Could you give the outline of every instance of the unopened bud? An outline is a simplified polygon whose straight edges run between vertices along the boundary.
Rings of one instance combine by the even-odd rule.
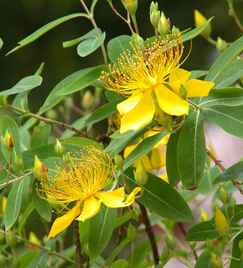
[[[204,24],[207,20],[201,13],[196,10],[194,11],[194,15],[195,23],[196,27],[198,27]],[[212,29],[211,28],[211,23],[209,23],[204,29],[201,33],[201,35],[205,38],[206,38],[210,37]]]
[[[234,209],[236,205],[236,201],[232,196],[229,202],[231,208]]]
[[[3,95],[1,96],[0,97],[0,107],[5,108],[7,105],[8,104],[7,101],[8,96],[7,95]]]
[[[229,225],[226,219],[226,218],[222,212],[218,207],[216,207],[215,212],[215,226],[218,233],[222,236],[227,236],[229,232]]]
[[[122,156],[117,153],[116,154],[114,158],[115,165],[118,167],[121,172],[123,172],[123,163],[124,161]]]
[[[43,178],[43,179],[47,179],[48,171],[45,166],[39,158],[35,155],[34,167],[33,172],[36,178],[39,180]]]
[[[66,98],[65,96],[64,102],[65,106],[68,110],[71,109],[72,109],[74,102],[72,97],[68,96]]]
[[[170,248],[167,246],[165,246],[162,251],[162,257],[164,261],[165,259],[165,262],[168,258],[170,254]]]
[[[54,148],[58,156],[62,157],[64,155],[65,151],[64,145],[57,139],[56,140],[56,144],[55,142]]]
[[[176,37],[180,35],[180,31],[178,27],[173,26],[172,29],[171,34],[172,32],[172,36],[176,36]]]
[[[131,218],[137,221],[139,220],[139,215],[140,215],[138,210],[134,209],[130,211]]]
[[[213,242],[213,240],[212,240],[208,238],[207,237],[206,244],[206,245],[210,251],[214,251],[213,250],[215,246]]]
[[[223,262],[221,258],[221,257],[215,254],[211,251],[210,252],[210,260],[213,266],[213,267],[218,268],[222,268],[223,266]]]
[[[164,15],[164,11],[163,13],[162,11],[160,19],[158,23],[158,32],[161,34],[167,35],[169,33],[170,29],[170,20],[166,18],[165,13]]]
[[[152,0],[152,2],[150,6],[150,21],[154,28],[157,30],[159,21],[160,19],[160,11],[158,11],[158,5],[157,1],[155,4]]]
[[[7,243],[10,245],[8,246],[15,247],[17,244],[17,239],[14,231],[10,230],[9,229],[6,235],[6,237]]]
[[[243,239],[240,240],[238,246],[239,244],[239,248],[241,252],[242,255],[243,253]]]
[[[52,120],[57,120],[58,116],[58,114],[56,110],[52,109],[49,110],[45,113],[46,117]]]
[[[88,90],[84,93],[81,103],[82,107],[87,111],[89,111],[92,107],[94,103],[94,97],[90,90]]]
[[[15,145],[15,141],[13,136],[10,134],[8,130],[7,129],[3,138],[1,135],[1,141],[2,143],[5,147],[6,148],[10,151],[12,151],[12,149],[13,149]]]
[[[136,12],[138,5],[138,1],[136,0],[121,0],[125,8],[130,14],[134,15]]]
[[[193,249],[194,251],[194,249],[196,246],[196,242],[195,241],[191,241],[190,240],[189,245],[192,251]]]
[[[210,217],[202,207],[201,209],[200,216],[198,220],[198,223],[206,221],[209,221],[210,219]]]
[[[165,241],[166,245],[173,251],[175,247],[175,240],[173,235],[169,232],[166,233]]]
[[[213,199],[210,205],[213,212],[214,210],[215,212],[216,207],[218,207],[218,203],[216,199]]]
[[[222,53],[227,49],[227,45],[226,41],[222,39],[219,37],[218,36],[217,41],[216,47],[219,52]]]
[[[220,185],[217,192],[218,192],[219,199],[225,204],[227,201],[227,192],[224,186],[222,185]]]
[[[133,223],[129,223],[129,225],[127,229],[127,235],[128,239],[132,242],[134,242],[137,236],[137,231],[134,225],[131,224]]]
[[[2,198],[2,209],[3,215],[5,213],[6,203],[7,203],[7,199],[4,195]]]
[[[144,51],[145,47],[143,38],[138,34],[137,33],[133,33],[132,35],[132,39],[134,43],[138,46],[141,51]]]
[[[141,188],[141,195],[143,195],[144,187],[147,182],[148,178],[148,174],[143,163],[141,159],[140,159],[135,172],[134,171],[134,176],[136,181]]]
[[[21,157],[20,156],[16,156],[15,159],[15,163],[19,171],[21,171],[23,166],[23,161]]]

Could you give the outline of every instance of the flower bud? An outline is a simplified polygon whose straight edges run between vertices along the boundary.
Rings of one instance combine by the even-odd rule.
[[[166,233],[165,241],[166,245],[173,251],[175,247],[175,240],[173,235],[169,232]]]
[[[219,37],[218,36],[217,41],[216,47],[219,52],[222,53],[227,49],[227,45],[226,41],[222,39]]]
[[[123,172],[123,163],[124,161],[122,156],[117,153],[116,154],[114,158],[115,165],[118,167],[121,172]]]
[[[160,19],[158,23],[158,32],[161,34],[167,35],[169,33],[170,29],[170,20],[166,18],[165,13],[164,15],[164,11],[163,13],[162,11]]]
[[[64,106],[67,107],[65,108],[69,110],[72,109],[74,102],[72,97],[70,96],[66,96],[68,97],[65,97],[64,102]]]
[[[134,242],[137,236],[137,231],[135,227],[135,226],[130,223],[129,224],[129,225],[127,229],[127,235],[128,239],[132,242]]]
[[[4,215],[6,206],[7,200],[7,199],[4,195],[2,198],[2,212]]]
[[[7,129],[3,138],[1,135],[1,141],[2,143],[5,147],[6,148],[10,151],[12,151],[12,149],[13,149],[15,145],[15,141],[13,136],[10,134],[8,130]]]
[[[190,240],[189,245],[191,249],[191,251],[192,249],[193,251],[196,246],[196,241],[191,241]]]
[[[17,239],[15,235],[15,232],[10,229],[10,231],[9,229],[6,235],[6,237],[7,243],[10,245],[8,246],[15,247],[17,244]]]
[[[145,47],[143,38],[138,35],[137,33],[133,33],[132,36],[132,41],[138,46],[141,51],[144,51]]]
[[[221,257],[215,254],[211,251],[210,252],[210,260],[213,266],[213,267],[218,268],[222,268],[223,266],[223,262],[221,258]]]
[[[213,242],[213,240],[212,240],[208,238],[207,237],[206,244],[206,245],[210,251],[214,251],[213,250],[215,246]]]
[[[216,199],[213,199],[210,205],[213,212],[214,210],[215,212],[216,207],[218,207],[218,203]]]
[[[2,267],[6,267],[7,268],[8,267],[6,258],[4,257],[5,256],[0,253],[0,266]]]
[[[21,157],[20,156],[16,156],[15,159],[15,163],[19,171],[21,171],[23,166],[23,161]]]
[[[90,90],[87,90],[84,94],[82,99],[81,102],[82,107],[87,111],[89,111],[92,107],[94,103],[94,97]]]
[[[4,95],[0,96],[0,107],[5,108],[6,107],[8,103],[7,102],[8,95]]]
[[[148,174],[142,161],[140,159],[139,162],[137,166],[135,173],[134,171],[134,176],[136,181],[141,188],[141,195],[143,195],[144,189],[144,187],[146,183],[148,178]]]
[[[172,28],[171,34],[172,32],[172,36],[176,36],[176,37],[180,36],[180,32],[179,28],[178,28],[174,26]]]
[[[45,179],[47,179],[48,171],[40,159],[35,155],[34,167],[33,172],[36,178],[39,180],[42,178]]]
[[[227,221],[224,215],[221,210],[217,207],[216,206],[215,213],[215,226],[218,233],[222,236],[227,236],[229,232],[229,226]]]
[[[209,221],[210,219],[210,217],[202,207],[201,209],[200,216],[198,220],[198,223],[206,221]]]
[[[243,253],[243,239],[240,240],[238,245],[242,255]]]
[[[67,165],[69,164],[69,158],[67,154],[64,154],[62,157],[63,162]]]
[[[139,220],[139,215],[140,215],[138,210],[134,209],[130,211],[131,218],[137,221]]]
[[[234,209],[236,205],[236,201],[232,196],[229,202],[231,208]]]
[[[121,0],[125,8],[130,14],[134,15],[136,12],[138,5],[138,1],[136,0]]]
[[[168,258],[170,254],[170,248],[167,246],[165,246],[162,251],[162,257],[164,261],[165,259],[165,262]]]
[[[227,201],[227,192],[224,186],[222,185],[220,185],[217,192],[218,192],[219,199],[225,204]]]
[[[64,145],[57,139],[56,138],[56,142],[54,146],[55,152],[56,152],[58,156],[62,157],[64,155],[65,151]]]
[[[154,28],[157,30],[159,21],[160,19],[160,11],[158,11],[158,5],[157,1],[155,4],[152,0],[150,7],[150,21]]]
[[[196,10],[194,11],[194,15],[195,23],[196,27],[198,27],[204,24],[207,20],[201,13]],[[211,28],[211,23],[209,23],[204,29],[201,33],[201,35],[205,38],[206,38],[210,37],[212,29]]]
[[[36,244],[40,245],[41,244],[39,239],[37,237],[33,232],[30,232],[29,235],[29,241],[30,241]],[[29,244],[29,248],[33,250],[37,250],[39,248],[33,245]]]
[[[52,109],[49,110],[45,113],[47,118],[53,120],[57,120],[58,116],[58,114],[56,110]]]

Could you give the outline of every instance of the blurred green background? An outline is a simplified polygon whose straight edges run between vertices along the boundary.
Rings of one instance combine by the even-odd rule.
[[[79,0],[2,0],[0,11],[0,37],[4,40],[4,45],[0,52],[0,60],[1,64],[0,73],[0,90],[5,90],[12,87],[21,79],[26,76],[34,74],[42,62],[46,62],[42,75],[44,80],[41,86],[33,90],[30,94],[30,107],[31,111],[36,112],[46,97],[56,84],[69,75],[78,70],[88,67],[103,63],[102,56],[100,49],[85,58],[79,57],[76,52],[76,46],[69,48],[63,48],[61,43],[81,36],[92,29],[91,22],[83,18],[77,18],[64,23],[55,28],[34,42],[6,57],[5,54],[15,47],[18,42],[42,26],[49,22],[66,15],[79,12],[85,12]],[[202,14],[208,18],[214,16],[212,24],[212,37],[215,39],[219,36],[229,42],[233,42],[242,34],[235,24],[233,18],[228,15],[228,5],[226,0],[159,0],[159,10],[164,11],[167,18],[170,18],[171,24],[176,26],[183,30],[194,26],[194,9],[199,10]],[[99,0],[95,10],[95,18],[98,26],[101,30],[106,32],[106,44],[110,39],[122,34],[130,34],[129,30],[123,21],[114,14],[105,0]],[[213,46],[209,44],[200,36],[192,41],[192,52],[187,60],[182,67],[188,70],[203,69],[208,69],[219,54]],[[145,39],[155,34],[149,20],[149,14],[150,0],[138,0],[139,6],[137,12],[137,19],[141,36]],[[241,21],[243,21],[243,0],[235,0],[235,9]],[[114,0],[113,5],[122,15],[126,16],[126,13],[120,0]],[[91,0],[86,0],[86,3],[89,7]]]

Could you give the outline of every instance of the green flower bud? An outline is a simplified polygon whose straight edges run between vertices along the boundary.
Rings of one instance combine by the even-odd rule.
[[[144,189],[144,187],[147,182],[148,178],[148,174],[143,163],[140,159],[135,172],[134,171],[134,176],[136,181],[141,188],[141,195],[143,195]]]
[[[165,13],[164,15],[164,11],[163,13],[162,11],[160,19],[158,23],[158,32],[161,34],[167,35],[169,33],[170,29],[170,20],[166,18]]]
[[[94,97],[90,90],[87,90],[84,94],[82,99],[81,102],[82,107],[87,111],[89,111],[92,107],[94,103]]]
[[[121,0],[125,8],[130,14],[134,15],[136,12],[138,5],[138,1],[136,0]]]
[[[242,255],[243,253],[243,239],[240,240],[238,245]]]
[[[172,32],[172,36],[174,36],[178,37],[180,35],[180,31],[179,28],[178,28],[174,26],[172,28],[171,34]]]
[[[56,152],[58,156],[62,157],[64,155],[65,151],[64,145],[57,139],[56,138],[56,142],[54,146],[55,152]]]
[[[137,231],[134,225],[131,224],[133,223],[129,223],[129,225],[127,229],[127,235],[128,239],[132,242],[134,242],[137,236]]]
[[[210,260],[212,264],[215,268],[222,268],[223,266],[223,262],[221,258],[221,257],[215,254],[211,251],[210,254]]]
[[[7,267],[5,268],[9,267],[7,265],[7,261],[5,257],[3,257],[5,256],[0,253],[0,263],[1,267]]]
[[[58,116],[58,114],[56,110],[52,109],[49,110],[45,113],[47,118],[48,118],[52,120],[57,120]]]
[[[181,98],[185,100],[187,95],[187,91],[185,87],[181,84],[179,90],[179,94]]]
[[[140,214],[138,210],[134,210],[134,209],[130,211],[131,218],[137,221],[139,220],[139,218]]]
[[[160,19],[160,11],[158,11],[158,5],[157,1],[155,4],[152,0],[150,7],[150,21],[154,28],[157,30],[159,21]]]
[[[3,138],[1,135],[1,141],[5,148],[6,148],[10,151],[12,151],[15,145],[15,141],[13,136],[10,134],[8,130],[7,129]]]
[[[232,196],[229,202],[231,208],[234,209],[236,205],[236,201]]]
[[[210,205],[213,212],[214,210],[215,212],[216,207],[218,207],[218,203],[216,199],[213,199]]]
[[[0,96],[0,107],[5,108],[6,107],[8,103],[7,102],[8,95],[2,95],[4,96]]]
[[[15,161],[15,163],[19,171],[21,171],[23,166],[23,161],[21,157],[20,156],[16,156]]]
[[[193,249],[194,251],[194,249],[196,246],[196,242],[195,241],[191,241],[190,240],[189,245],[192,251]]]
[[[118,167],[121,172],[123,172],[123,163],[124,161],[122,156],[117,153],[116,154],[114,158],[115,165]]]
[[[227,201],[227,192],[224,186],[222,185],[220,185],[217,192],[218,192],[219,199],[224,203],[228,202]]]
[[[8,246],[15,247],[17,244],[17,239],[14,231],[10,230],[9,230],[6,235],[6,239],[8,244],[10,245]]]
[[[227,49],[227,45],[226,41],[222,39],[219,37],[218,36],[217,41],[216,47],[219,52],[222,53]]]
[[[71,110],[74,104],[73,98],[69,96],[68,96],[66,98],[65,96],[64,102],[64,106],[69,110],[70,108]]]
[[[143,38],[138,35],[137,33],[133,33],[132,36],[132,41],[138,46],[141,51],[144,51],[145,47]]]
[[[35,176],[39,181],[41,178],[46,179],[48,174],[48,171],[45,166],[39,158],[35,155],[34,167],[33,172]]]
[[[215,246],[213,242],[213,240],[212,240],[208,238],[207,237],[206,244],[206,245],[210,251],[214,251],[213,250]]]
[[[165,241],[166,245],[173,251],[175,247],[175,240],[173,235],[171,234],[173,233],[167,232],[166,234]]]
[[[69,164],[69,158],[67,154],[64,154],[62,157],[63,162],[67,165]]]
[[[165,262],[168,258],[170,254],[170,248],[167,246],[165,246],[162,251],[162,257],[164,261],[165,259]]]

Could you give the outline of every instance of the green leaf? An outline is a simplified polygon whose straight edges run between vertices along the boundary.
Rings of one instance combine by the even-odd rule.
[[[138,159],[142,156],[147,153],[164,137],[170,133],[166,131],[163,131],[161,132],[145,139],[128,155],[124,161],[123,170],[124,171],[130,166]]]
[[[116,216],[116,209],[112,208],[109,208],[104,205],[102,205],[100,210],[99,213],[90,219],[88,238],[90,258],[91,261],[93,261],[102,253],[109,241],[112,234]]]
[[[129,267],[129,263],[125,260],[124,259],[120,259],[118,260],[113,263],[112,264],[110,267],[111,268],[125,268]]]
[[[16,47],[6,54],[8,55],[13,52],[34,41],[47,32],[53,28],[66,21],[75,18],[80,17],[84,17],[88,18],[88,15],[85,13],[74,13],[60,18],[53,21],[43,26],[25,38],[19,42],[18,41],[19,46]]]
[[[234,209],[233,211],[231,207],[227,207],[228,215],[228,217],[232,220],[230,221],[236,223],[239,222],[243,217],[243,205],[241,204],[237,204],[234,208]],[[223,212],[225,214],[223,209],[222,213]]]
[[[44,218],[45,220],[49,222],[51,221],[52,213],[52,209],[49,205],[49,203],[45,200],[39,197],[36,192],[38,190],[36,189],[41,189],[40,183],[41,182],[36,179],[35,180],[33,183],[32,192],[32,200],[36,209],[40,216]]]
[[[103,32],[101,36],[97,37],[96,35],[94,38],[85,40],[80,43],[77,48],[77,52],[79,56],[84,57],[85,57],[90,54],[96,50],[102,45],[104,41],[106,36],[105,32]]]
[[[0,95],[11,95],[22,92],[33,89],[34,88],[38,86],[42,83],[43,78],[37,75],[31,75],[33,76],[28,76],[20,80],[16,85],[9,89],[5,90],[1,92],[0,91]]]
[[[220,174],[220,170],[218,166],[215,166],[211,168],[206,170],[203,175],[203,177],[199,185],[198,189],[201,194],[206,195],[210,194],[216,190],[217,186],[213,186],[212,183],[215,178]]]
[[[21,92],[17,94],[12,104],[12,106],[14,106],[18,108],[22,109],[26,111],[28,110],[28,105],[27,92],[25,91],[26,92]],[[19,112],[19,113],[15,111],[15,113],[21,114],[23,114]]]
[[[145,186],[144,191],[144,195],[137,200],[151,211],[165,218],[177,221],[186,222],[190,222],[194,221],[193,215],[188,205],[178,192],[170,185],[166,182],[158,177],[154,175],[149,173],[148,180]],[[133,172],[134,168],[130,168],[125,171],[125,177],[126,183],[130,191],[131,191],[139,185],[135,182]]]
[[[190,71],[191,73],[191,75],[189,79],[196,79],[205,75],[209,72],[205,70],[196,70],[194,71]]]
[[[210,81],[215,82],[215,88],[221,81],[217,79],[223,71],[227,68],[231,62],[243,49],[242,42],[243,44],[243,36],[242,36],[226,49],[219,57],[214,63],[210,69],[205,79],[206,81]]]
[[[212,264],[210,260],[210,251],[207,247],[200,255],[197,260],[196,265],[195,263],[195,268],[215,268]],[[215,246],[213,250],[214,253],[220,256],[222,254],[221,245],[220,243],[219,245]]]
[[[205,221],[200,223],[199,223],[194,226],[187,231],[185,238],[186,241],[206,241],[208,237],[210,239],[215,239],[221,237],[218,232],[217,232],[213,221]],[[241,226],[234,223],[231,223],[231,230],[233,234],[236,233],[240,230],[241,230]]]
[[[110,40],[107,45],[107,47],[108,55],[112,62],[117,63],[117,59],[120,58],[120,54],[125,51],[133,49],[132,48],[130,44],[130,43],[132,40],[132,38],[130,36],[126,35],[122,35]]]
[[[199,109],[215,106],[221,105],[228,106],[236,106],[243,105],[243,89],[241,88],[234,87],[230,87],[228,88],[215,88],[211,89],[208,96],[206,97],[201,98],[201,102],[199,106]]]
[[[100,65],[92,68],[89,68],[82,70],[83,72],[79,77],[64,87],[60,90],[55,93],[57,95],[67,95],[75,92],[85,88],[90,85],[98,81],[99,76],[100,78],[101,72],[107,68],[105,65]]]
[[[2,38],[0,38],[0,50],[2,48],[4,43],[3,42]]]
[[[202,178],[204,170],[206,158],[206,147],[204,134],[204,130],[203,117],[199,110],[191,113],[184,124],[181,131],[178,143],[177,152],[177,161],[178,169],[181,181],[182,181],[183,185],[186,189],[193,186],[198,186]]]
[[[104,92],[106,98],[108,101],[109,102],[118,101],[122,102],[124,99],[124,97],[123,97],[119,94],[113,91],[107,90]]]
[[[24,225],[24,223],[25,223],[28,216],[30,215],[34,208],[34,206],[33,202],[30,202],[29,204],[22,215],[21,216],[19,220],[18,229],[18,234],[21,234],[22,233],[22,229]],[[24,198],[24,194],[23,192],[23,196]]]
[[[229,106],[218,105],[220,106],[216,106],[205,108],[204,107],[203,112],[204,116],[230,134],[243,138],[243,115],[242,111],[243,109],[243,105],[239,106],[227,107]]]
[[[28,268],[38,268],[36,267],[40,268],[38,267],[42,268],[46,268],[46,265],[48,261],[48,254],[50,253],[46,252],[43,251],[40,255],[41,256],[39,256],[32,261],[28,266]]]
[[[33,252],[29,252],[22,256],[20,260],[20,266],[21,268],[24,267],[28,267],[29,263],[38,257],[36,256],[39,256],[40,252],[36,251],[31,251]]]
[[[47,144],[50,136],[51,130],[51,125],[49,124],[47,124],[45,125],[39,129],[38,130],[33,136],[31,142],[31,148],[39,147],[39,146]]]
[[[235,238],[233,244],[232,256],[233,258],[231,259],[230,268],[243,268],[243,259],[241,258],[242,254],[239,248],[239,243],[243,238],[243,233],[241,233],[236,237]],[[233,259],[234,258],[236,259]]]
[[[35,75],[39,75],[40,76],[41,75],[44,68],[44,64],[46,63],[42,62],[39,67],[35,73]]]
[[[241,161],[231,166],[225,170],[214,180],[213,184],[215,184],[232,180],[241,179],[243,178],[243,161]]]
[[[13,186],[8,196],[6,206],[4,217],[5,226],[5,230],[8,231],[13,225],[17,219],[20,211],[22,197],[22,193],[24,181],[24,179],[21,179],[13,184]]]

